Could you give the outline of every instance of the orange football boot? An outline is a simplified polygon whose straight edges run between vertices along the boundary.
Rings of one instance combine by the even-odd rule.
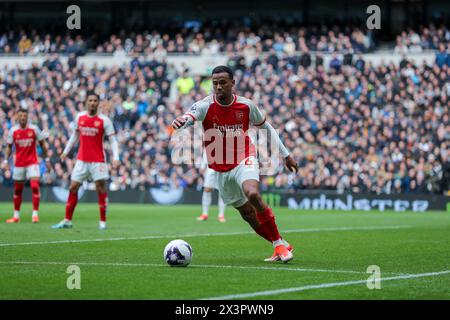
[[[293,246],[290,243],[287,248],[283,245],[277,246],[274,250],[274,252],[272,256],[263,260],[266,262],[273,262],[282,260],[285,263],[293,259],[293,257],[292,253],[294,250]],[[280,247],[284,247],[278,250],[276,249]],[[285,252],[287,250],[288,254]],[[281,257],[282,254],[284,258]]]
[[[20,222],[20,218],[17,218],[13,217],[11,218],[6,220],[6,222],[7,224],[18,223]]]
[[[202,214],[195,220],[200,221],[206,221],[208,219],[208,215],[206,214]]]

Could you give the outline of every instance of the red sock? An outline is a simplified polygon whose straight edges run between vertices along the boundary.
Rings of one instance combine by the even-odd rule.
[[[100,213],[100,221],[106,221],[106,216],[108,200],[106,192],[104,193],[99,193],[98,196],[98,202]]]
[[[32,191],[32,202],[34,212],[39,210],[40,196],[40,192],[39,181],[37,180],[32,180],[31,179],[30,184]]]
[[[281,237],[278,230],[272,210],[269,206],[264,211],[260,212],[257,213],[257,217],[261,225],[260,229],[261,228],[264,228],[266,233],[268,237],[268,240],[272,242],[280,239]]]
[[[266,226],[261,224],[259,227],[260,228],[255,229],[255,232],[259,235],[266,240],[270,242],[272,242],[271,238],[267,232],[265,227]]]
[[[19,211],[20,211],[21,204],[22,200],[22,194],[24,187],[24,183],[22,182],[14,182],[14,194],[13,198],[14,206],[14,210]]]
[[[68,201],[67,199],[66,208],[66,214],[65,218],[68,220],[72,220],[72,218],[75,208],[77,204],[78,198],[78,194],[69,192]]]

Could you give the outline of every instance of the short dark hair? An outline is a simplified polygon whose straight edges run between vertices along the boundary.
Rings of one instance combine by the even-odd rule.
[[[233,79],[233,72],[231,68],[227,66],[223,65],[221,65],[216,67],[212,70],[212,74],[223,73],[227,73],[229,75],[230,79]]]
[[[28,109],[23,107],[21,107],[16,111],[19,112],[23,112],[28,113]]]
[[[99,101],[100,99],[100,97],[96,92],[92,91],[88,91],[86,95],[86,98],[91,95],[92,95],[96,96]]]

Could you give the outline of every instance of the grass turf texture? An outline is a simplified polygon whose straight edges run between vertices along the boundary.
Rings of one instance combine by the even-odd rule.
[[[200,299],[289,288],[304,288],[299,291],[245,297],[249,299],[450,299],[450,273],[424,277],[381,281],[381,290],[369,290],[365,283],[316,288],[306,286],[365,280],[371,275],[366,273],[368,265],[379,265],[382,278],[450,270],[450,214],[445,212],[410,213],[378,212],[315,212],[295,211],[284,208],[275,209],[278,225],[285,238],[295,246],[295,259],[288,264],[263,262],[272,252],[272,246],[254,233],[233,208],[226,209],[227,224],[219,223],[216,218],[217,209],[212,206],[209,221],[199,223],[194,219],[200,212],[200,206],[164,206],[111,204],[108,213],[108,230],[98,231],[98,208],[96,204],[79,203],[74,216],[74,228],[70,230],[53,230],[49,227],[63,218],[64,204],[41,204],[41,223],[31,224],[31,204],[25,203],[22,208],[22,223],[7,226],[4,222],[11,214],[11,203],[0,203],[0,299]],[[164,245],[176,238],[182,238],[192,245],[194,252],[193,262],[186,268],[173,268],[166,265],[162,256]],[[81,269],[81,290],[67,290],[67,266],[77,263]],[[35,243],[52,241],[106,239],[122,238],[114,241],[103,241],[60,243]],[[4,245],[32,242],[25,245]]]

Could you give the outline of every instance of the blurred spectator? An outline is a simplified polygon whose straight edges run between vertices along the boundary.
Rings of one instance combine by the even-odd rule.
[[[436,55],[436,63],[439,67],[443,67],[446,63],[447,66],[450,66],[450,55],[447,49],[447,52],[445,46],[442,42],[439,47],[439,50]],[[450,45],[448,46],[449,50],[450,50]]]
[[[333,69],[338,73],[340,72],[342,64],[341,60],[338,57],[336,53],[333,53],[332,58],[330,62],[329,68]]]
[[[20,40],[18,44],[18,53],[22,55],[28,53],[29,49],[30,49],[32,44],[30,39],[28,39],[26,35],[23,35]]]
[[[75,53],[71,53],[69,56],[68,61],[68,65],[69,69],[72,69],[76,67],[77,65],[77,57]]]
[[[184,95],[189,94],[192,89],[194,88],[195,84],[193,78],[187,75],[187,70],[185,70],[180,77],[177,78],[176,83],[177,88],[180,93]]]

